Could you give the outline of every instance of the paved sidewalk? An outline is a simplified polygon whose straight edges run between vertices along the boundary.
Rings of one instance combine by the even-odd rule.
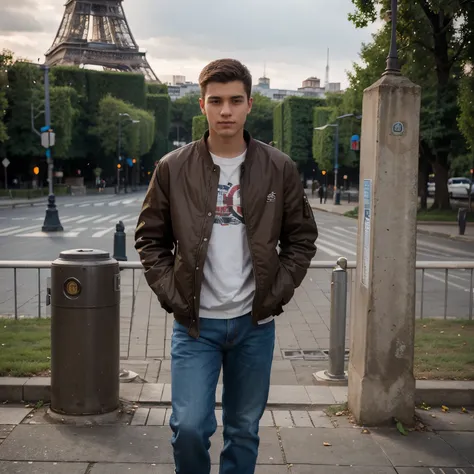
[[[330,308],[330,270],[310,269],[301,287],[296,290],[294,298],[285,308],[284,314],[276,320],[276,339],[272,377],[272,384],[281,385],[313,385],[313,373],[328,368]],[[135,272],[135,282],[132,271],[122,271],[121,331],[120,346],[122,366],[126,366],[125,362],[136,362],[136,367],[145,369],[145,373],[139,372],[141,376],[150,382],[170,383],[170,350],[173,316],[165,312],[159,304],[156,297],[147,285],[144,275],[141,271]],[[350,317],[348,316],[346,331],[346,348],[349,348]],[[135,307],[133,308],[132,288],[135,284]]]
[[[43,196],[43,197],[27,199],[0,199],[0,208],[8,208],[23,207],[34,206],[47,205],[48,201],[48,196]]]
[[[472,415],[454,411],[446,414],[437,409],[427,412],[418,412],[423,424],[418,426],[419,431],[411,431],[404,437],[393,427],[367,429],[354,425],[348,416],[327,416],[323,411],[287,410],[270,410],[265,412],[260,431],[261,444],[256,474],[474,474],[474,420]],[[0,474],[6,474],[169,474],[173,473],[173,458],[170,443],[169,412],[161,408],[147,408],[129,405],[115,422],[102,425],[78,425],[51,423],[45,407],[35,410],[22,407],[0,407]],[[219,455],[222,445],[221,412],[215,411],[219,426],[211,445],[212,474],[217,474]]]
[[[340,205],[333,204],[333,201],[328,199],[326,203],[321,204],[319,199],[312,198],[308,198],[309,203],[313,209],[336,214],[343,215],[347,212],[352,210],[358,206],[358,202],[347,203],[342,201]]]

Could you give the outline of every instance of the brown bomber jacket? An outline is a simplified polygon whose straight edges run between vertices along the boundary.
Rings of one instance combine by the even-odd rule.
[[[157,296],[163,308],[174,316],[179,323],[187,327],[191,336],[199,337],[199,318],[200,296],[204,264],[215,215],[220,168],[214,164],[207,147],[208,131],[202,139],[171,152],[160,160],[153,174],[138,221],[135,235],[136,245],[148,284]],[[256,289],[252,311],[254,323],[273,315],[279,315],[305,277],[309,265],[316,252],[317,226],[294,162],[279,150],[251,138],[247,131],[243,133],[248,146],[246,158],[241,168],[241,203],[253,265]]]

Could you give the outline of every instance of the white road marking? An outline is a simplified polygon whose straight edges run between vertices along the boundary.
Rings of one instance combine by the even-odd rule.
[[[76,221],[77,224],[80,224],[88,222],[98,218],[102,216],[100,215],[92,215],[94,216],[89,216],[82,219]]]
[[[18,229],[20,229],[20,226],[15,226],[11,227],[8,227],[0,231],[0,235],[9,235],[9,232],[7,231]]]
[[[116,217],[118,215],[116,214],[113,214],[97,219],[93,222],[94,224],[110,220]]]
[[[17,237],[39,237],[60,238],[73,238],[78,236],[82,232],[88,228],[77,228],[73,230],[68,232],[37,232],[22,234],[17,235]]]
[[[93,234],[92,237],[93,238],[98,238],[102,237],[108,233],[112,232],[115,230],[115,226],[107,229],[104,229]]]
[[[80,216],[76,216],[67,218],[60,218],[61,222],[61,223],[72,222],[76,221],[77,220],[86,217],[83,215],[78,215]]]

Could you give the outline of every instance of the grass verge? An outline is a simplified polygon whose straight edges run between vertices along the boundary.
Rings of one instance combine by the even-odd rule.
[[[427,210],[419,210],[417,214],[417,221],[420,222],[426,221],[441,222],[457,222],[458,209],[454,209],[446,210],[429,209]],[[474,218],[474,212],[467,212],[467,218],[468,222],[473,222]]]
[[[50,367],[50,319],[21,319],[17,320],[7,319],[0,319],[0,376],[24,376],[41,375],[46,374]]]
[[[416,321],[415,350],[415,375],[416,379],[445,380],[474,380],[474,321],[458,320],[443,320],[425,319]],[[0,319],[0,376],[24,376],[43,375],[47,374],[50,368],[50,319],[21,319],[17,321],[10,319]]]
[[[414,370],[416,379],[441,380],[474,380],[474,321],[456,320],[425,319],[416,321],[415,354]]]
[[[358,218],[359,210],[358,206],[353,209],[344,213],[344,216],[353,218],[357,219]]]

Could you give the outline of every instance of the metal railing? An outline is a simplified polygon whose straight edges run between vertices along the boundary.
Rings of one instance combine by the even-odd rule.
[[[425,309],[425,294],[426,290],[425,283],[427,277],[432,280],[444,284],[443,315],[447,319],[449,292],[450,287],[463,293],[469,292],[468,316],[469,320],[473,320],[473,305],[474,261],[416,261],[417,274],[421,273],[421,281],[417,282],[417,289],[419,282],[421,290],[420,298],[419,317],[423,318]],[[51,261],[32,261],[9,260],[0,262],[0,270],[13,270],[13,283],[14,317],[18,319],[18,270],[36,270],[36,282],[30,285],[28,291],[32,296],[28,299],[29,303],[33,298],[37,299],[37,317],[42,318],[42,292],[46,291],[47,285],[42,285],[42,272],[51,269]],[[132,307],[135,308],[136,292],[136,277],[135,272],[144,270],[139,261],[125,261],[119,263],[121,270],[132,270]],[[336,261],[311,261],[310,269],[331,270],[336,266]],[[469,288],[462,287],[455,281],[461,278],[449,272],[460,271],[469,272]],[[348,261],[346,267],[349,272],[349,282],[353,279],[353,272],[356,268],[356,261]],[[1,297],[2,291],[11,291],[2,284],[0,288],[0,315],[2,311],[2,301]],[[436,271],[444,272],[444,278],[434,273]],[[437,290],[436,296],[440,295]],[[331,277],[328,276],[328,283]],[[34,287],[34,295],[32,292]]]

